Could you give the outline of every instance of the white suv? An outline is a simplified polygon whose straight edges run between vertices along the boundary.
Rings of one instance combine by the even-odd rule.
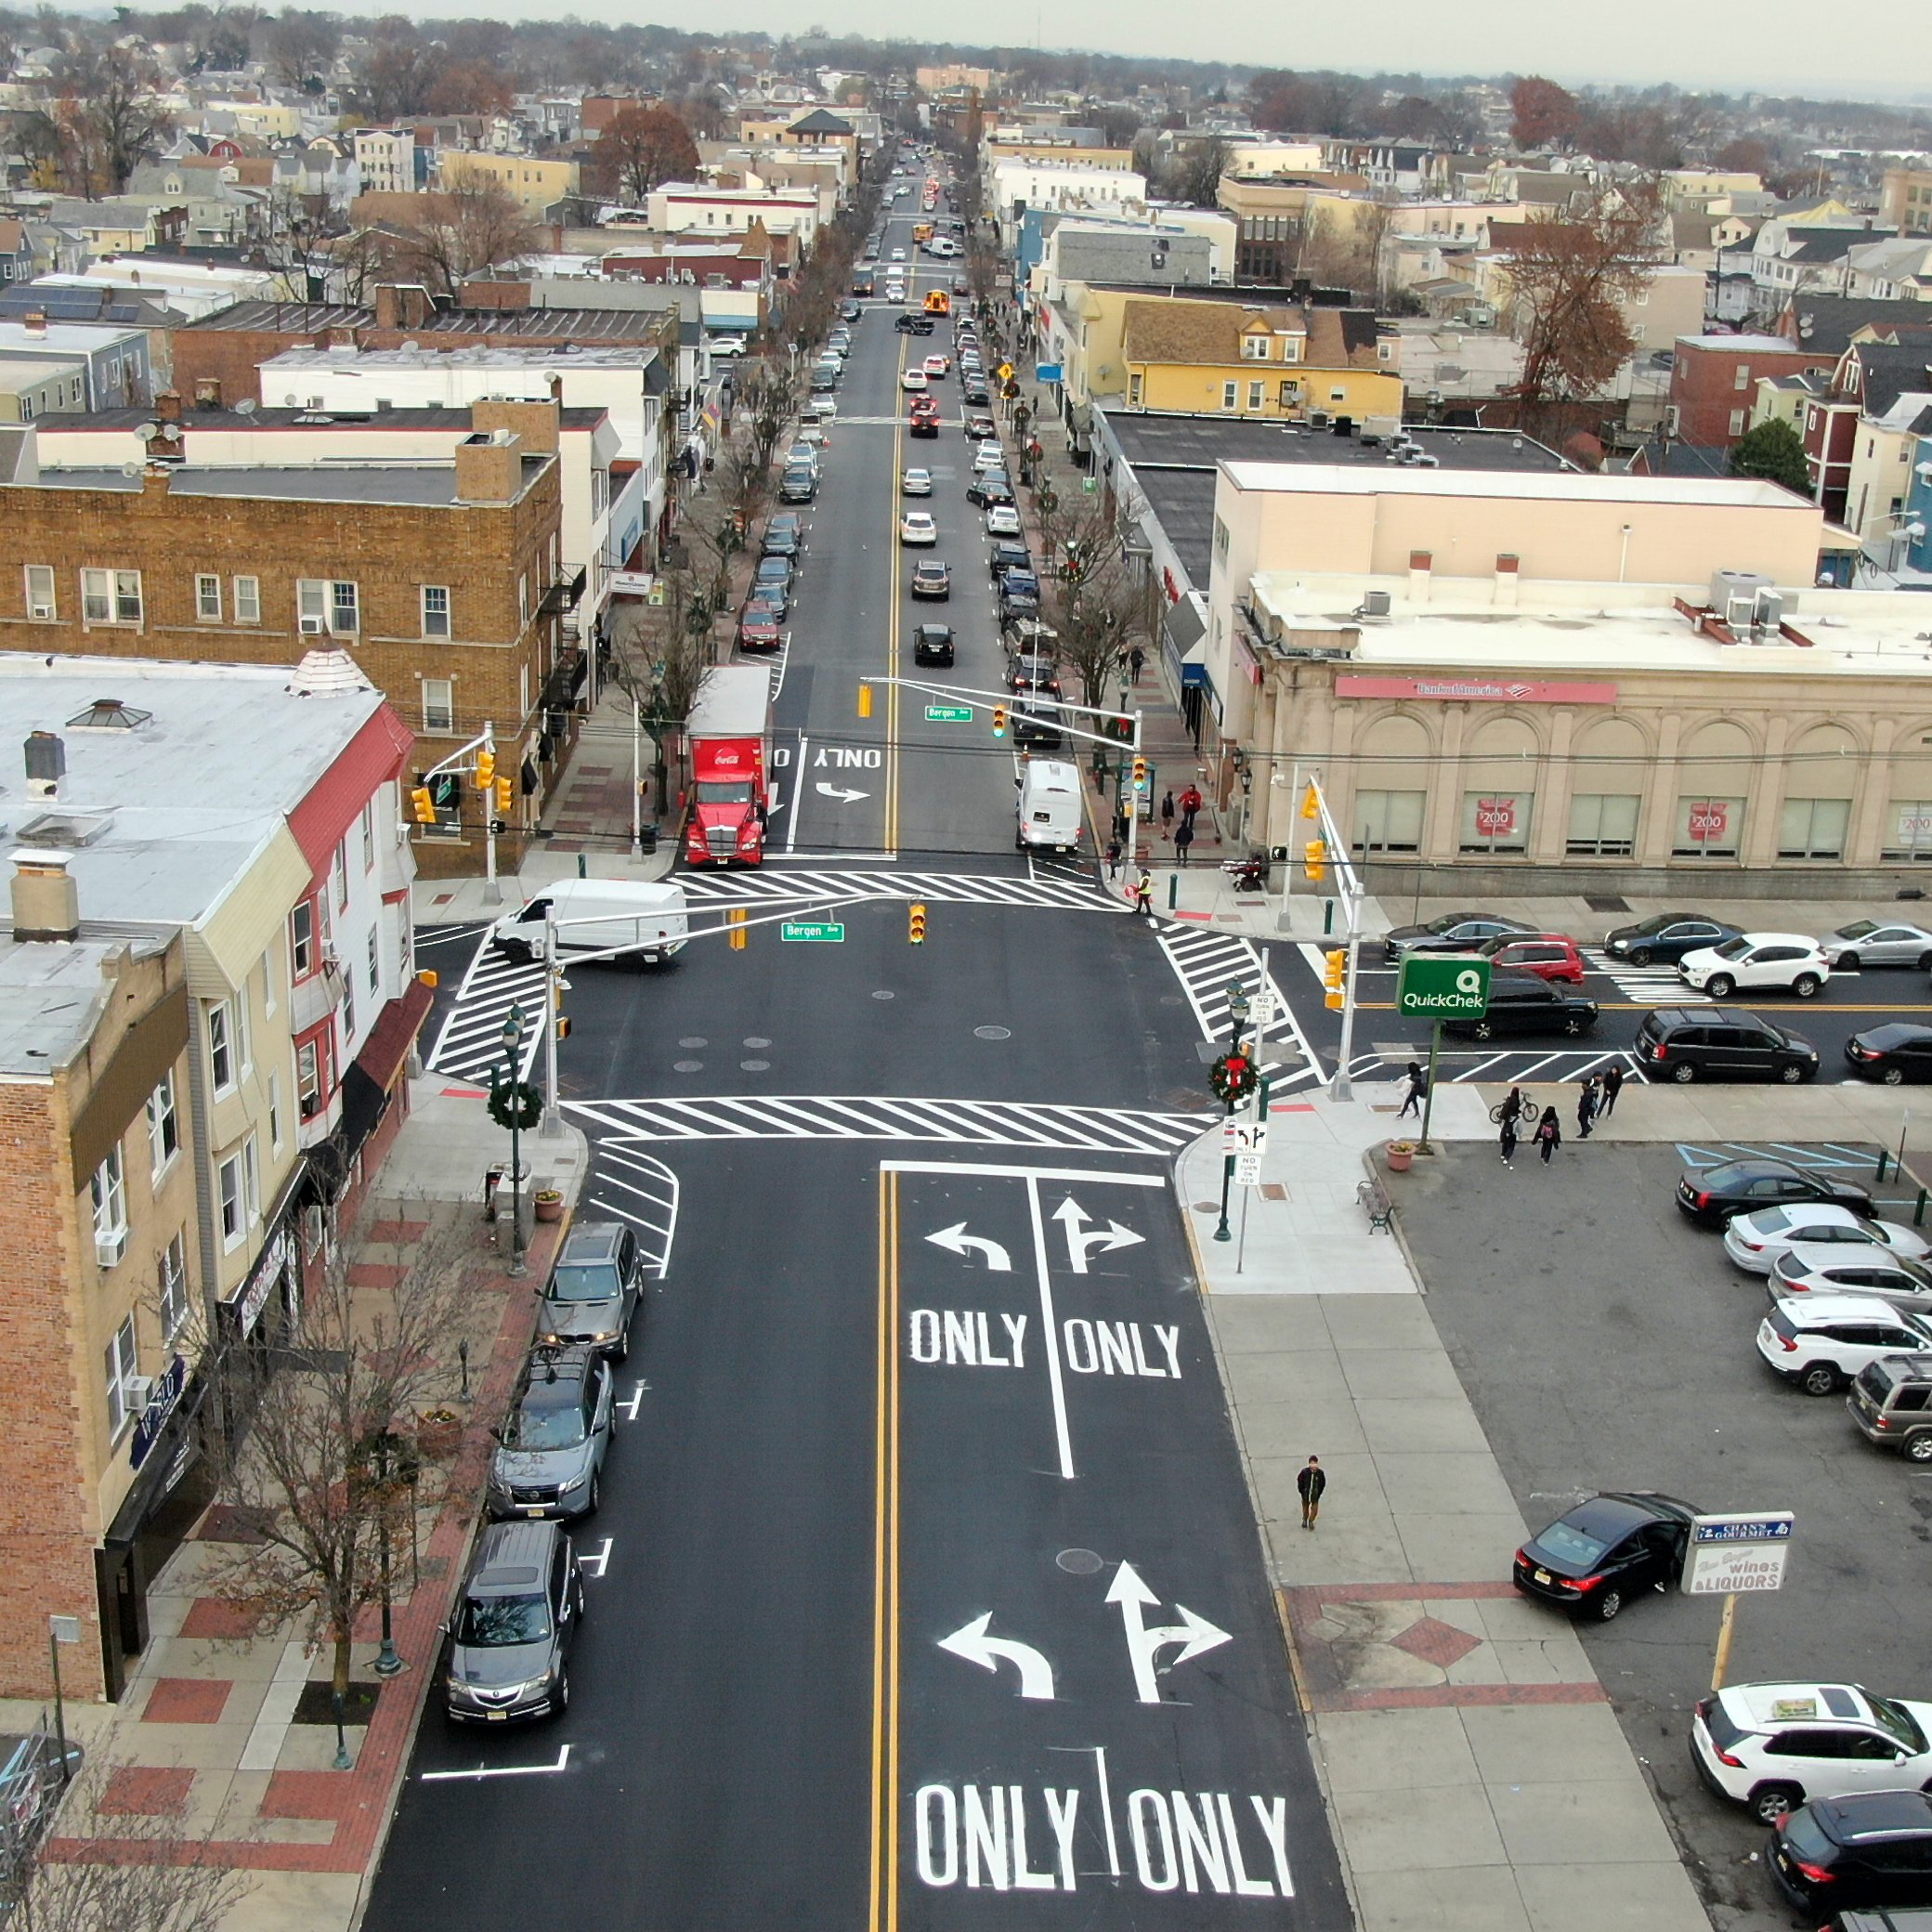
[[[1932,1776],[1932,1705],[1887,1699],[1853,1684],[1749,1683],[1728,1687],[1696,1704],[1690,1731],[1693,1761],[1708,1784],[1721,1796],[1747,1807],[1767,1824],[1811,1798],[1847,1796],[1860,1792],[1924,1786]]]
[[[1886,1355],[1932,1351],[1932,1322],[1875,1296],[1841,1293],[1774,1294],[1771,1308],[1760,1325],[1756,1338],[1759,1353],[1772,1369],[1813,1396],[1828,1396],[1851,1380],[1865,1365]]]
[[[1831,975],[1831,965],[1814,939],[1802,935],[1777,933],[1746,933],[1687,954],[1678,963],[1679,975],[1690,986],[1720,999],[1737,991],[1784,990],[1808,999],[1817,994]]]
[[[1925,1261],[1873,1247],[1860,1248],[1836,1244],[1800,1243],[1788,1247],[1776,1260],[1765,1286],[1772,1302],[1786,1296],[1808,1301],[1813,1297],[1844,1296],[1883,1299],[1898,1310],[1922,1314],[1932,1311],[1932,1269]]]

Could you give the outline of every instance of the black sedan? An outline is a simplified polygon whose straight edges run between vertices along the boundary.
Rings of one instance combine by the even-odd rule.
[[[989,576],[997,586],[1008,570],[1017,570],[1031,576],[1033,572],[1031,556],[1024,543],[1011,540],[999,540],[992,545],[989,556]]]
[[[949,599],[950,581],[949,567],[945,561],[926,560],[916,565],[909,582],[910,594],[914,597],[940,600]]]
[[[1519,1590],[1599,1621],[1611,1621],[1637,1594],[1671,1586],[1681,1570],[1692,1518],[1702,1513],[1697,1506],[1653,1492],[1601,1493],[1574,1507],[1516,1551],[1512,1580]]]
[[[1918,1024],[1894,1023],[1858,1032],[1847,1040],[1844,1051],[1848,1069],[1859,1077],[1893,1086],[1932,1080],[1932,1027]]]
[[[1863,1215],[1873,1212],[1873,1197],[1863,1185],[1770,1157],[1754,1157],[1726,1163],[1705,1169],[1684,1169],[1675,1195],[1678,1208],[1701,1226],[1722,1230],[1735,1215],[1789,1204],[1828,1203],[1847,1207]]]
[[[1500,916],[1470,912],[1447,913],[1429,921],[1397,927],[1384,936],[1385,957],[1390,963],[1397,963],[1406,953],[1444,953],[1472,950],[1483,943],[1503,934],[1533,934],[1539,928]]]
[[[966,499],[976,506],[986,507],[995,503],[1011,503],[1013,500],[1009,479],[1004,472],[996,470],[978,473],[969,483],[966,490]]]
[[[950,625],[921,623],[914,628],[914,662],[919,666],[952,667],[955,662],[955,635]]]
[[[1740,929],[1704,915],[1680,912],[1659,915],[1612,930],[1606,937],[1605,949],[1613,961],[1627,960],[1631,965],[1643,966],[1655,962],[1676,963],[1690,952],[1715,946],[1740,935]]]
[[[1499,969],[1492,973],[1487,1011],[1482,1016],[1444,1019],[1443,1032],[1483,1041],[1512,1034],[1556,1034],[1575,1038],[1594,1029],[1600,1012],[1597,1002],[1565,986],[1544,980],[1537,973],[1515,969]]]

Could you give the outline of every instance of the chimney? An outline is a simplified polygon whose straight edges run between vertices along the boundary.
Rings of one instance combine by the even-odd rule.
[[[172,389],[165,389],[157,393],[154,399],[156,416],[163,423],[179,422],[181,415],[181,399],[178,392]]]
[[[519,491],[522,471],[522,446],[520,438],[508,428],[474,432],[458,444],[454,453],[457,501],[469,504],[505,504],[514,501]]]
[[[47,803],[59,799],[61,780],[65,774],[64,742],[57,734],[36,729],[28,736],[24,745],[28,797]]]
[[[219,377],[197,377],[195,388],[195,403],[198,408],[219,410],[222,406],[222,383]]]
[[[399,327],[399,292],[395,285],[380,284],[374,290],[374,323],[378,330],[394,330]]]
[[[1429,600],[1432,563],[1432,555],[1429,551],[1413,550],[1409,559],[1409,595],[1415,603],[1426,605]]]
[[[559,409],[555,400],[495,398],[480,398],[471,405],[472,429],[480,432],[510,431],[517,436],[524,450],[532,453],[555,454],[559,449]],[[553,376],[553,384],[561,380]]]
[[[412,329],[424,327],[432,319],[433,307],[427,290],[420,285],[405,285],[398,292],[401,307],[402,326]]]
[[[1520,573],[1520,557],[1510,554],[1499,554],[1496,558],[1494,600],[1497,607],[1515,607],[1519,601]]]
[[[26,313],[22,320],[25,333],[30,335],[38,335],[43,336],[46,333],[47,319],[45,310],[35,309]]]
[[[14,942],[71,942],[77,937],[80,920],[77,887],[68,870],[69,857],[63,853],[20,851],[14,855],[15,870],[10,886]]]

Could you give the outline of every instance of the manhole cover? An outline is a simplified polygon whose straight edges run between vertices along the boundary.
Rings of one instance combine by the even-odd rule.
[[[1012,1035],[1011,1029],[998,1025],[984,1025],[973,1028],[974,1038],[986,1040],[1000,1040],[1010,1038]]]
[[[895,994],[890,990],[880,989],[873,992],[871,996],[875,1000],[890,1000],[895,998]]]
[[[739,1064],[742,1071],[762,1072],[769,1069],[770,1064],[769,1061],[760,1058],[742,1060]]]
[[[742,1043],[747,1049],[760,1050],[770,1047],[772,1042],[769,1038],[759,1037],[746,1037]]]
[[[1083,1547],[1072,1547],[1063,1550],[1056,1558],[1056,1564],[1064,1571],[1074,1575],[1092,1575],[1103,1568],[1103,1561],[1098,1553]]]
[[[1218,1201],[1209,1200],[1192,1203],[1194,1211],[1200,1214],[1219,1214],[1220,1205]]]
[[[684,1059],[673,1063],[673,1070],[683,1073],[694,1073],[702,1069],[703,1062],[693,1059]]]
[[[687,1037],[679,1039],[678,1044],[681,1048],[689,1049],[701,1049],[708,1045],[708,1039],[701,1037]]]

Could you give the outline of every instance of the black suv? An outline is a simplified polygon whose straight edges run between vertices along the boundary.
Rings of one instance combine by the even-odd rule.
[[[1008,570],[1018,570],[1030,576],[1034,574],[1030,554],[1024,543],[1014,540],[1001,540],[993,542],[989,555],[989,574],[996,586]]]
[[[1595,1028],[1599,1010],[1597,1002],[1528,972],[1499,968],[1491,973],[1488,1010],[1482,1017],[1444,1018],[1443,1032],[1480,1040],[1515,1033],[1555,1033],[1575,1038]]]
[[[1806,1913],[1823,1908],[1932,1906],[1932,1795],[1908,1789],[1865,1792],[1830,1799],[1815,1799],[1781,1819],[1771,1830],[1768,1861],[1773,1880],[1786,1899]]]
[[[914,629],[914,662],[920,666],[952,667],[955,662],[955,642],[953,630],[949,625],[922,623]]]
[[[555,1262],[538,1315],[538,1341],[551,1345],[582,1342],[620,1362],[628,1355],[631,1325],[641,1297],[643,1261],[634,1232],[621,1222],[585,1221],[574,1225]]]
[[[583,1587],[570,1538],[558,1523],[504,1522],[483,1529],[447,1633],[441,1677],[446,1716],[453,1722],[504,1722],[562,1713],[569,1703],[568,1658],[584,1610]]]
[[[1808,1039],[1752,1012],[1712,1007],[1658,1008],[1648,1013],[1638,1030],[1633,1052],[1651,1079],[1669,1078],[1683,1084],[1704,1078],[1775,1079],[1792,1085],[1815,1078],[1820,1064],[1818,1050]]]

